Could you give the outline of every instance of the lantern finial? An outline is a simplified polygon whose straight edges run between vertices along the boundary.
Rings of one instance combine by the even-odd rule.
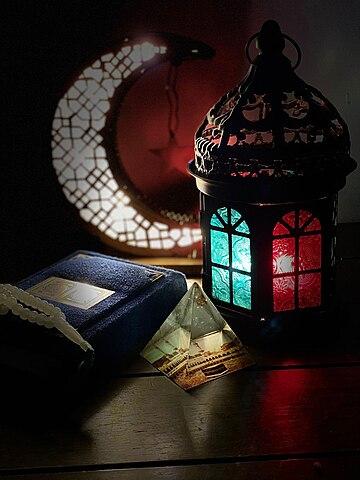
[[[257,46],[259,50],[263,53],[281,53],[285,47],[285,39],[279,25],[276,21],[272,20],[267,20],[263,25],[260,31],[257,36]]]

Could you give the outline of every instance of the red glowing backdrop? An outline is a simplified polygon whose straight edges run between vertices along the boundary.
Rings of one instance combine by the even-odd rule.
[[[191,213],[198,210],[198,196],[194,181],[187,172],[187,164],[193,157],[193,137],[201,119],[208,109],[225,91],[223,79],[218,78],[219,61],[224,62],[223,55],[218,51],[214,59],[185,62],[178,69],[177,89],[179,96],[179,124],[174,141],[170,141],[168,127],[169,109],[165,89],[168,65],[162,65],[143,76],[128,93],[122,106],[117,123],[117,149],[121,155],[122,165],[133,184],[142,192],[158,204],[163,205],[172,210],[179,210],[184,213]]]
[[[156,204],[171,210],[196,216],[198,208],[198,194],[193,180],[187,172],[187,164],[193,157],[193,138],[201,120],[211,106],[228,90],[242,78],[249,67],[242,50],[249,33],[254,27],[246,22],[246,12],[244,6],[233,6],[232,11],[219,9],[207,2],[201,2],[193,8],[189,17],[186,5],[177,5],[177,15],[166,15],[171,12],[153,12],[150,2],[144,6],[152,22],[154,30],[164,30],[164,16],[169,19],[166,29],[174,33],[179,33],[204,42],[216,49],[216,56],[210,60],[185,61],[177,70],[177,83],[179,120],[175,141],[170,142],[168,125],[169,109],[165,88],[169,65],[161,65],[146,73],[128,92],[121,106],[117,119],[116,147],[124,169],[134,186]],[[130,34],[133,27],[129,24]],[[137,23],[133,13],[133,22]]]

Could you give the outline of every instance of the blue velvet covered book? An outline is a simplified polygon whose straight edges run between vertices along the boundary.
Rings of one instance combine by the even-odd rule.
[[[140,352],[186,292],[187,288],[185,276],[178,272],[154,266],[146,266],[89,251],[78,251],[72,255],[25,279],[17,284],[20,288],[59,307],[66,316],[66,320],[94,347],[96,362],[111,367],[116,367],[125,358]]]

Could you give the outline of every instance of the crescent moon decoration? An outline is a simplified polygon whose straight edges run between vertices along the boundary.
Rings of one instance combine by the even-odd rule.
[[[157,215],[147,215],[138,198],[132,194],[131,186],[123,182],[119,184],[111,169],[104,143],[103,135],[108,114],[112,106],[112,100],[121,85],[122,92],[126,92],[148,69],[167,61],[179,66],[183,60],[201,58],[211,58],[215,52],[205,44],[180,36],[169,34],[150,34],[146,41],[125,39],[122,47],[103,55],[82,71],[59,102],[55,114],[52,127],[52,149],[53,163],[59,182],[68,201],[76,207],[82,220],[105,242],[118,249],[140,254],[168,255],[170,249],[175,249],[177,253],[189,256],[201,239],[200,228],[182,226]]]

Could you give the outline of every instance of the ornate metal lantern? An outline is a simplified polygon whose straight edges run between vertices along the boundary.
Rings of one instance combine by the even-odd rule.
[[[293,72],[302,59],[300,49],[294,41],[282,33],[278,24],[270,20],[265,23],[260,32],[251,37],[246,47],[247,56],[252,65],[241,84],[221,98],[209,112],[196,134],[195,159],[190,162],[189,169],[200,191],[200,209],[203,238],[203,283],[205,291],[224,314],[260,320],[275,318],[302,318],[312,312],[317,315],[327,313],[333,305],[337,193],[345,184],[347,174],[356,168],[356,163],[349,155],[350,141],[347,126],[333,105],[315,88],[307,84]],[[282,52],[285,46],[285,39],[291,41],[299,54],[295,67]],[[256,38],[260,53],[253,62],[249,56],[249,45]]]

